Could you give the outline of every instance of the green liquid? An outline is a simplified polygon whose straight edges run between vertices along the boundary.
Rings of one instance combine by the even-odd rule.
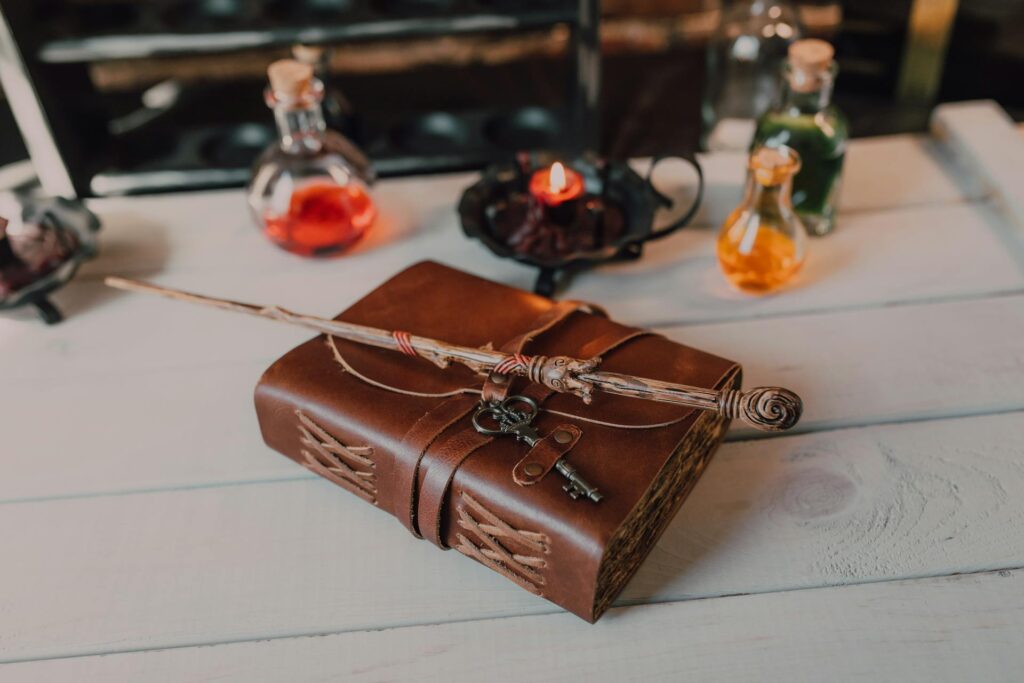
[[[801,158],[801,170],[794,178],[792,196],[794,206],[809,231],[815,234],[825,234],[832,229],[835,216],[835,203],[838,193],[848,133],[845,119],[836,109],[829,107],[817,113],[803,113],[798,110],[784,111],[768,111],[759,121],[753,145],[785,145],[797,151]]]

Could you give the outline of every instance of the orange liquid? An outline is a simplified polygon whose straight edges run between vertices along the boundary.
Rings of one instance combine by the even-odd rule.
[[[746,293],[763,294],[779,288],[794,276],[802,264],[802,260],[798,259],[796,245],[790,238],[772,229],[760,228],[749,245],[746,239],[745,230],[740,226],[736,226],[719,236],[717,247],[718,258],[721,269],[732,285]]]
[[[351,247],[366,233],[376,216],[376,209],[369,195],[361,185],[338,186],[330,183],[321,182],[307,185],[296,190],[291,197],[287,214],[266,216],[264,232],[275,244],[291,252],[306,256],[319,256],[337,253]]]

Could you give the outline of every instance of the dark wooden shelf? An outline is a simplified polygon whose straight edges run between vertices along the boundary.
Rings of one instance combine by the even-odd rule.
[[[38,50],[38,59],[46,64],[73,63],[206,53],[219,53],[258,48],[304,44],[341,43],[381,39],[511,31],[541,28],[561,23],[574,23],[579,17],[573,9],[563,6],[555,9],[534,11],[517,15],[494,13],[439,17],[412,17],[396,19],[370,20],[332,25],[285,27],[217,32],[195,32],[185,33],[165,32],[110,34],[60,39],[44,42]]]

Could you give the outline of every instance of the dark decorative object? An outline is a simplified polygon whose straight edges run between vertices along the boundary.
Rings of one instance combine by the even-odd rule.
[[[547,167],[554,159],[548,154],[520,154],[514,163],[495,164],[485,169],[480,180],[464,191],[459,206],[462,227],[467,236],[479,239],[495,254],[538,267],[540,272],[534,288],[535,293],[550,296],[567,284],[566,274],[612,260],[635,259],[641,256],[644,242],[665,237],[687,224],[699,208],[704,183],[701,168],[693,155],[678,157],[692,165],[697,172],[698,186],[692,205],[678,218],[665,225],[655,226],[657,211],[672,207],[672,201],[652,185],[651,175],[657,164],[667,157],[655,158],[644,178],[623,162],[577,158],[566,162],[565,166],[583,176],[584,192],[579,199],[545,211],[538,208],[538,201],[528,188],[534,173]]]
[[[47,296],[50,292],[66,284],[74,275],[80,264],[96,255],[97,249],[95,234],[100,228],[99,220],[80,203],[61,198],[39,200],[30,200],[25,203],[19,220],[0,219],[0,310],[33,304],[46,324],[55,324],[64,318]]]

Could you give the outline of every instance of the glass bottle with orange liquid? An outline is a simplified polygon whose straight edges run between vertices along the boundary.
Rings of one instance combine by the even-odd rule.
[[[763,294],[777,290],[793,278],[805,260],[807,234],[793,207],[792,198],[793,177],[799,171],[801,162],[798,154],[786,146],[768,147],[760,146],[753,151],[749,159],[747,184],[743,201],[727,218],[720,231],[717,243],[718,260],[722,271],[733,286],[746,293]]]
[[[269,86],[265,94],[267,105],[273,109],[280,139],[269,147],[255,163],[248,191],[248,199],[256,221],[268,238],[283,249],[305,256],[325,256],[339,253],[355,244],[369,229],[377,213],[367,188],[375,178],[371,166],[360,150],[346,138],[327,129],[321,106],[324,94],[323,84],[314,77],[312,66],[293,60],[279,60],[268,68]]]

